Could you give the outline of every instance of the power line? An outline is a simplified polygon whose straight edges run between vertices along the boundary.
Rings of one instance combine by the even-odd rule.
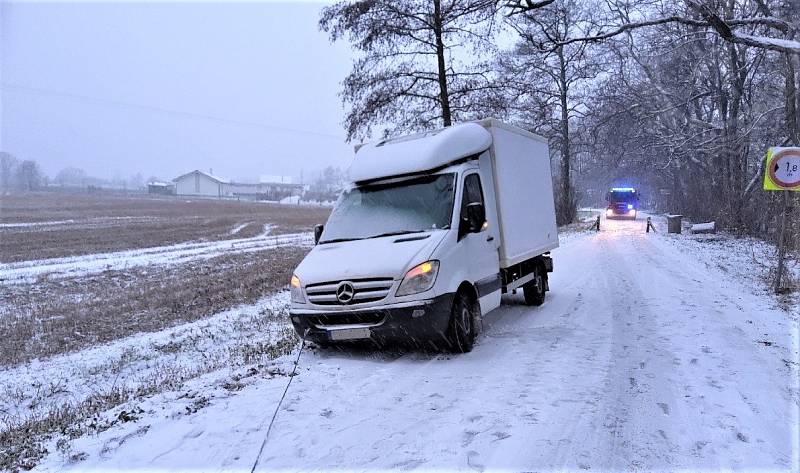
[[[136,103],[83,95],[49,89],[32,87],[4,82],[0,84],[0,89],[13,92],[19,92],[59,97],[100,106],[121,107],[133,108],[151,112],[158,113],[192,119],[210,121],[238,126],[264,129],[266,130],[306,135],[338,140],[344,143],[345,139],[341,136],[313,131],[272,125],[262,123],[215,116]]]

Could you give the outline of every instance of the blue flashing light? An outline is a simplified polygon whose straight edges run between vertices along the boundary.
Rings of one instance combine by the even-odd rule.
[[[611,190],[617,192],[630,192],[634,193],[637,191],[633,188],[629,187],[616,187],[611,189]]]
[[[628,204],[627,207],[628,210],[631,210],[635,207],[631,204]]]

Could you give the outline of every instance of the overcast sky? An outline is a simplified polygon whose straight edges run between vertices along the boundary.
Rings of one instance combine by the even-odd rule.
[[[50,177],[66,166],[76,166],[98,177],[128,176],[136,172],[168,179],[193,169],[213,170],[215,174],[233,179],[256,178],[261,174],[298,176],[303,169],[307,181],[324,165],[348,166],[353,147],[344,143],[341,123],[344,112],[338,95],[341,82],[351,67],[351,52],[346,44],[331,45],[316,25],[322,3],[49,3],[3,2],[0,28],[2,67],[1,148],[21,159],[35,159]]]

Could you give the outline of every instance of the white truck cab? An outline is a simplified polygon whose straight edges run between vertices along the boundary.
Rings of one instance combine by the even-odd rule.
[[[298,266],[291,281],[291,320],[298,334],[322,344],[368,339],[378,342],[409,341],[419,345],[469,352],[481,327],[480,316],[500,306],[502,293],[522,287],[526,302],[540,306],[548,289],[547,273],[553,270],[548,251],[558,246],[548,150],[546,140],[520,129],[489,119],[359,146],[349,172],[353,183],[344,190],[325,225],[315,228],[316,245]]]

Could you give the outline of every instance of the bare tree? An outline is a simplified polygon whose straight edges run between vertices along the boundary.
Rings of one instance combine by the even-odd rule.
[[[674,11],[653,10],[651,2],[643,2],[641,12],[647,17],[641,20],[621,22],[615,25],[599,22],[596,26],[596,31],[586,36],[578,38],[571,38],[566,42],[602,41],[635,29],[671,23],[675,23],[702,28],[713,28],[725,41],[790,54],[800,54],[800,41],[795,40],[796,22],[786,18],[771,16],[769,3],[776,3],[785,11],[795,11],[799,8],[794,0],[786,0],[782,2],[771,2],[764,0],[745,1],[683,0],[683,2],[668,3]],[[510,0],[506,2],[510,15],[533,13],[557,1]],[[630,2],[618,1],[609,2],[615,12],[630,6]],[[762,35],[740,30],[749,27],[760,27],[766,30]],[[750,3],[754,4],[756,8],[735,8]]]
[[[19,165],[16,171],[16,179],[18,187],[23,191],[31,191],[39,189],[43,181],[43,177],[39,167],[35,160],[24,160]]]
[[[7,193],[11,191],[13,181],[18,163],[16,158],[12,155],[6,152],[0,152],[0,192]]]
[[[342,98],[350,108],[345,121],[348,139],[367,136],[374,127],[387,127],[399,131],[450,125],[455,121],[478,117],[481,105],[494,88],[491,70],[480,57],[493,48],[489,40],[496,8],[495,0],[360,0],[340,2],[324,9],[320,21],[320,27],[329,34],[332,42],[346,37],[361,54],[343,84]]]
[[[54,182],[62,187],[67,186],[80,186],[82,187],[86,185],[88,176],[84,170],[76,167],[66,167],[58,172],[54,178]]]
[[[572,177],[572,158],[575,151],[571,122],[586,110],[583,100],[584,82],[597,74],[597,68],[593,66],[587,51],[587,43],[561,44],[572,37],[581,34],[580,25],[587,21],[589,13],[585,3],[569,0],[540,7],[536,15],[521,15],[513,18],[510,24],[519,35],[520,39],[513,51],[505,60],[506,70],[512,72],[504,80],[514,85],[518,104],[529,121],[538,122],[538,128],[549,137],[559,153],[560,161],[558,172],[557,216],[560,224],[572,223],[576,214],[576,198]]]

